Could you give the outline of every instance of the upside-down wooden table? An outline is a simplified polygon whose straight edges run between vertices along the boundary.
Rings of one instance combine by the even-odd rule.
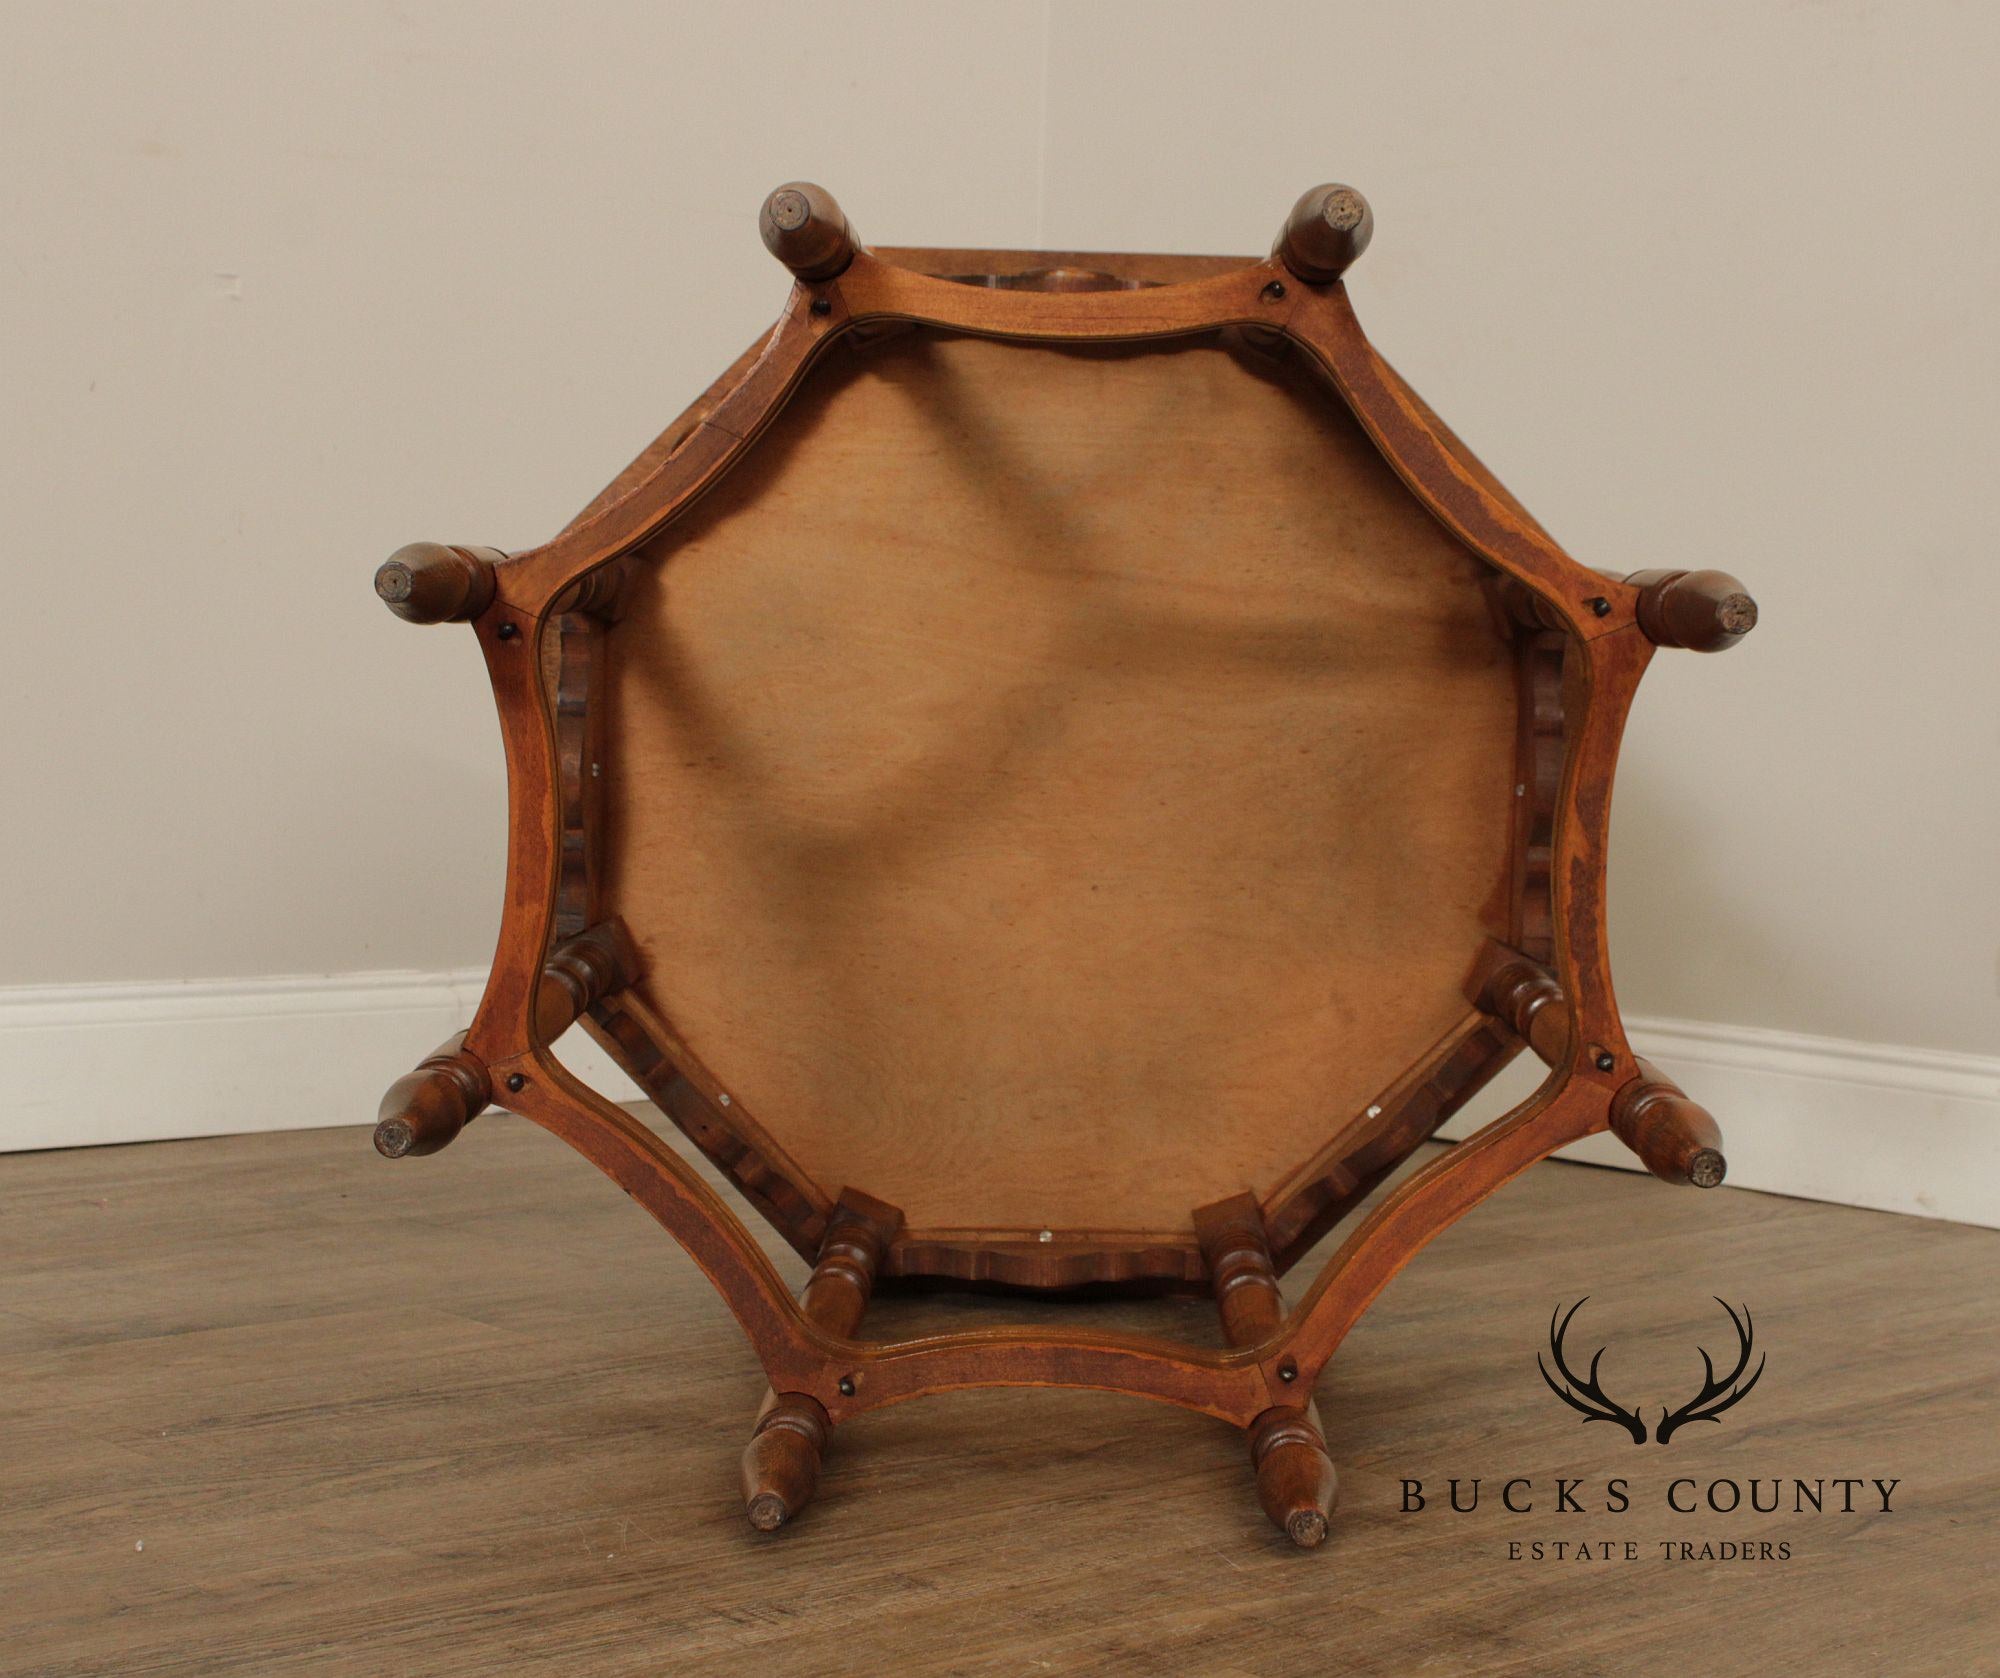
[[[1601,575],[1567,556],[1363,338],[1340,278],[1372,228],[1360,194],[1332,185],[1301,197],[1268,260],[863,248],[826,192],[801,182],[770,195],[760,226],[796,281],[777,324],[551,543],[519,553],[418,543],[379,568],[377,593],[407,620],[473,624],[497,695],[510,788],[508,880],[496,959],[474,1022],[388,1092],[374,1140],[389,1157],[436,1152],[494,1098],[569,1141],[682,1243],[739,1320],[771,1382],[742,1466],[750,1520],[775,1529],[811,1498],[830,1428],[868,1408],[967,1386],[1108,1388],[1182,1405],[1246,1429],[1263,1508],[1300,1545],[1324,1538],[1336,1486],[1310,1393],[1357,1316],[1427,1240],[1537,1159],[1609,1127],[1665,1180],[1712,1186],[1724,1173],[1714,1122],[1627,1045],[1606,964],[1605,849],[1613,764],[1628,703],[1655,646],[1726,649],[1756,621],[1739,583],[1711,569]],[[855,1338],[871,1288],[917,1277],[1020,1289],[1214,1289],[1227,1350],[1102,1334],[998,1330],[881,1344]],[[1396,1188],[1287,1311],[1276,1278],[1525,1044],[1551,1068],[1535,1096]],[[797,1302],[731,1209],[646,1125],[566,1072],[548,1045],[578,1019],[815,1270]]]

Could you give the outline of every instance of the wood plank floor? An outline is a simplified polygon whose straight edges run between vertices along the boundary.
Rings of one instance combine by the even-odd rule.
[[[734,1466],[762,1379],[728,1317],[675,1246],[589,1167],[522,1122],[491,1116],[438,1159],[385,1164],[352,1129],[0,1158],[0,1671],[10,1674],[835,1674],[1937,1674],[2000,1673],[1999,1234],[1724,1190],[1704,1195],[1586,1166],[1542,1166],[1440,1240],[1382,1297],[1321,1384],[1320,1399],[1344,1487],[1334,1538],[1316,1555],[1290,1551],[1257,1512],[1239,1435],[1202,1418],[1136,1401],[1083,1393],[983,1392],[930,1400],[863,1417],[835,1439],[820,1500],[789,1532],[761,1540],[741,1520]],[[1587,1295],[1571,1346],[1606,1353],[1604,1385],[1626,1401],[1679,1403],[1732,1336],[1711,1295],[1750,1304],[1769,1370],[1740,1407],[1662,1448],[1580,1420],[1544,1389],[1535,1367],[1554,1302]],[[870,1331],[968,1325],[1052,1311],[989,1298],[887,1301]],[[1667,1485],[1786,1481],[1779,1513],[1672,1513]],[[1070,1306],[1095,1322],[1216,1338],[1204,1303]],[[1861,1479],[1853,1513],[1794,1513],[1793,1480]],[[1637,1560],[1509,1559],[1509,1543],[1636,1544]],[[1661,1544],[1771,1544],[1771,1561],[1669,1559]],[[1481,1479],[1478,1509],[1452,1513],[1444,1482]],[[1500,1508],[1502,1483],[1532,1478],[1532,1514]],[[1581,1480],[1582,1513],[1557,1512],[1556,1476]],[[1604,1481],[1625,1477],[1631,1508],[1608,1513]],[[1422,1480],[1428,1507],[1402,1512],[1403,1479]],[[1885,1515],[1871,1480],[1899,1481]]]

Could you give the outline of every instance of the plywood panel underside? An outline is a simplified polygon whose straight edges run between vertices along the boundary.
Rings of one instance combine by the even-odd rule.
[[[909,1239],[1187,1242],[1193,1207],[1248,1189],[1265,1200],[1334,1144],[1365,1144],[1373,1102],[1469,1020],[1468,979],[1485,938],[1507,937],[1517,704],[1513,660],[1480,588],[1485,571],[1411,500],[1338,400],[1294,368],[1213,338],[1166,347],[1061,349],[913,332],[831,354],[741,465],[642,554],[606,649],[604,907],[623,918],[643,954],[642,1000],[828,1196],[852,1186],[903,1208]]]

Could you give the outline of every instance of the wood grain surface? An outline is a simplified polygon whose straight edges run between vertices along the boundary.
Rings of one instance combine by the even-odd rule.
[[[1050,348],[914,334],[829,356],[739,469],[657,543],[662,562],[635,567],[609,648],[604,900],[644,950],[642,995],[827,1194],[852,1185],[903,1207],[913,1242],[970,1232],[1186,1238],[1193,1206],[1247,1188],[1264,1197],[1344,1129],[1470,1012],[1466,980],[1483,938],[1506,935],[1517,706],[1513,660],[1479,588],[1484,570],[1410,498],[1351,416],[1295,367],[1197,340],[1169,348]]]
[[[1342,1480],[1342,1513],[1317,1557],[1300,1556],[1257,1509],[1237,1430],[1169,1407],[1079,1391],[974,1391],[858,1417],[828,1462],[818,1502],[776,1543],[744,1525],[734,1460],[764,1375],[711,1288],[626,1197],[534,1127],[497,1113],[419,1171],[377,1160],[361,1128],[3,1157],[0,1176],[0,1672],[12,1678],[458,1678],[537,1671],[596,1678],[797,1673],[1236,1675],[1308,1672],[1646,1678],[1662,1672],[1846,1678],[1991,1673],[2000,1625],[1989,1562],[2000,1527],[1999,1235],[1746,1193],[1678,1193],[1640,1176],[1551,1164],[1427,1247],[1356,1330],[1317,1391]],[[1534,1371],[1553,1303],[1591,1294],[1573,1333],[1608,1340],[1607,1375],[1636,1398],[1693,1389],[1702,1337],[1728,1332],[1710,1294],[1750,1303],[1771,1366],[1754,1395],[1719,1424],[1643,1450],[1557,1405]],[[1215,1339],[1208,1299],[1071,1304],[961,1296],[877,1300],[870,1334],[1075,1320]],[[1892,1515],[1672,1515],[1655,1507],[1669,1477],[1899,1477]],[[1547,1507],[1555,1477],[1632,1477],[1633,1513],[1557,1515]],[[1509,1540],[1643,1540],[1637,1563],[1510,1562]],[[1655,1540],[1790,1542],[1786,1563],[1661,1562]],[[1399,1514],[1401,1479],[1484,1478],[1478,1512]],[[1506,1477],[1534,1476],[1538,1513],[1509,1517],[1494,1499]],[[764,1233],[792,1286],[806,1266]]]

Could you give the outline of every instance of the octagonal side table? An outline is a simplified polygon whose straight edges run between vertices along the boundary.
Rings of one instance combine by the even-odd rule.
[[[831,1430],[864,1409],[973,1385],[1097,1387],[1165,1400],[1244,1428],[1265,1512],[1301,1546],[1325,1537],[1337,1489],[1311,1392],[1351,1325],[1424,1242],[1540,1157],[1608,1128],[1666,1181],[1713,1187],[1725,1169],[1713,1120],[1628,1046],[1608,975],[1603,893],[1611,775],[1627,706],[1656,646],[1725,650],[1756,622],[1736,579],[1705,568],[1604,575],[1569,558],[1367,343],[1341,281],[1373,230],[1360,193],[1325,185],[1300,198],[1266,260],[865,248],[823,188],[795,182],[765,201],[762,236],[795,279],[777,323],[553,541],[523,552],[417,543],[379,568],[376,591],[404,619],[473,625],[498,703],[509,779],[509,867],[496,962],[472,1024],[389,1090],[374,1139],[388,1157],[436,1153],[495,1099],[565,1139],[642,1203],[694,1258],[737,1318],[771,1382],[742,1464],[749,1519],[774,1530],[811,1499]],[[1213,1291],[1224,1345],[1014,1328],[884,1343],[857,1337],[872,1291],[916,1279],[1040,1292],[1103,1288]],[[735,1212],[652,1129],[568,1073],[549,1046],[579,1020],[813,1271],[797,1300]],[[1392,1188],[1287,1309],[1278,1280],[1524,1046],[1550,1069],[1532,1098]]]

